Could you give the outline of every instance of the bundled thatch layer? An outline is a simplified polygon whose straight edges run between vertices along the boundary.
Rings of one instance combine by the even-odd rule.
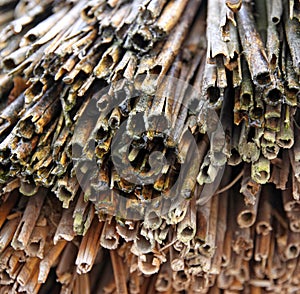
[[[174,0],[16,1],[0,1],[0,187],[1,191],[0,224],[0,293],[72,292],[77,293],[174,293],[182,291],[193,293],[257,293],[265,291],[272,293],[297,293],[300,289],[300,242],[299,203],[300,176],[299,113],[298,109],[300,65],[300,1],[274,1]],[[124,168],[120,174],[116,162],[122,162]],[[156,176],[155,181],[149,181],[149,170]],[[159,161],[164,163],[159,171],[154,168]],[[129,150],[122,152],[122,146],[127,144]],[[114,148],[115,141],[121,142]]]

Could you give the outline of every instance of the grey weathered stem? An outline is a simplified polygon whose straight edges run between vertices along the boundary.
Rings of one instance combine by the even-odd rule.
[[[22,137],[30,139],[34,134],[34,132],[38,133],[38,134],[43,132],[45,126],[53,120],[58,114],[60,110],[60,103],[59,99],[57,95],[61,89],[61,85],[59,86],[50,88],[42,98],[32,107],[27,110],[22,117],[18,124],[19,128],[18,129],[18,135]],[[53,96],[55,97],[53,100]]]
[[[3,64],[4,66],[7,70],[11,70],[13,69],[20,64],[25,60],[29,50],[29,47],[27,46],[20,48],[4,58],[3,60]]]
[[[246,111],[251,108],[253,107],[254,100],[253,93],[253,86],[248,66],[244,58],[242,58],[242,79],[240,97],[240,109]]]
[[[186,6],[185,10],[179,23],[172,31],[159,54],[155,60],[155,64],[150,67],[147,71],[148,75],[143,83],[145,89],[152,89],[153,77],[151,77],[151,74],[158,75],[156,81],[161,79],[166,73],[174,60],[174,57],[178,54],[181,47],[187,34],[188,29],[192,22],[201,3],[201,0],[195,0],[197,1],[188,2]],[[175,1],[178,3],[181,1]],[[181,2],[185,4],[185,1]]]
[[[241,126],[241,130],[239,144],[238,150],[244,162],[254,162],[258,160],[260,154],[259,149],[256,143],[251,140],[253,138],[249,138],[249,135],[251,128],[246,122],[243,122]]]
[[[234,125],[233,128],[232,132],[230,157],[229,156],[228,163],[230,165],[235,166],[242,162],[241,161],[241,156],[239,152],[239,140],[241,131],[241,127],[239,126]]]
[[[37,47],[49,42],[52,39],[58,34],[63,31],[69,28],[76,20],[78,15],[84,4],[85,3],[79,2],[67,13],[61,18],[57,18],[59,19],[51,29],[46,32],[43,36],[34,43],[34,47],[35,45]]]
[[[269,67],[266,54],[263,43],[259,34],[256,29],[255,24],[254,18],[252,13],[250,4],[244,2],[242,6],[237,15],[238,27],[241,38],[241,42],[243,47],[244,53],[248,63],[250,72],[254,83],[260,86],[266,85],[270,83],[270,78]]]
[[[67,7],[63,7],[63,8],[59,10],[55,13],[28,31],[23,37],[20,42],[20,44],[22,47],[29,44],[33,43],[38,39],[44,35],[68,12],[69,8]]]
[[[169,3],[164,7],[164,9],[155,26],[156,29],[164,34],[170,32],[186,9],[186,8],[188,1],[186,0],[183,1],[177,0],[174,1]]]
[[[62,204],[63,208],[68,208],[70,203],[74,198],[79,188],[79,185],[78,180],[75,176],[71,176],[67,174],[60,179],[59,178],[55,184],[54,191],[57,197],[63,202]]]
[[[286,8],[284,11],[285,33],[286,32],[287,41],[289,45],[291,55],[295,72],[299,75],[300,73],[300,47],[299,26],[299,22],[296,18],[290,19],[288,16],[288,12]]]
[[[163,8],[167,1],[165,0],[152,0],[147,6],[145,11],[144,14],[146,21],[151,21],[151,22],[155,20],[161,13]]]

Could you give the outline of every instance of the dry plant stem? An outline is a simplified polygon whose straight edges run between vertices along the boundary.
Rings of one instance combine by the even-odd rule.
[[[284,209],[286,212],[291,211],[299,211],[300,209],[300,202],[294,199],[292,192],[292,184],[291,179],[290,179],[287,185],[287,188],[283,190],[281,194],[282,196],[283,205]]]
[[[200,252],[204,255],[210,257],[212,257],[215,252],[216,244],[216,240],[218,212],[218,205],[219,199],[218,195],[216,195],[212,197],[212,203],[211,203],[209,219],[208,228],[206,239],[204,244],[199,249]],[[206,267],[206,271],[209,271],[211,265],[207,263]]]
[[[81,275],[77,275],[75,280],[73,289],[72,293],[77,294],[81,294],[81,293],[85,294],[89,294],[91,291],[90,286],[89,275],[87,274],[83,274]]]
[[[132,241],[135,239],[137,232],[138,226],[139,228],[139,223],[136,223],[132,221],[128,220],[123,224],[117,224],[116,227],[116,231],[121,237],[125,239],[126,242]]]
[[[300,250],[300,246],[299,239],[300,235],[299,232],[294,232],[288,231],[287,247],[286,248],[285,252],[285,256],[287,260],[296,258],[299,256]]]
[[[23,37],[20,42],[20,46],[25,46],[30,44],[34,42],[41,37],[47,33],[47,31],[55,25],[57,21],[63,17],[68,11],[68,7],[64,7],[37,25],[33,28],[28,31]]]
[[[33,231],[30,238],[30,241],[26,248],[25,247],[25,252],[28,256],[33,257],[37,257],[41,259],[44,257],[44,251],[46,243],[46,239],[49,232],[49,227],[48,227],[44,224],[40,225],[42,226],[36,226]]]
[[[116,287],[117,287],[117,293],[122,294],[126,294],[128,293],[127,286],[126,276],[125,272],[125,268],[121,258],[116,250],[110,250],[110,255],[113,269]]]
[[[25,263],[17,277],[17,280],[20,285],[25,287],[29,280],[34,274],[38,269],[40,259],[36,257],[31,257],[27,259]]]
[[[0,230],[3,225],[7,217],[12,209],[15,205],[20,196],[17,189],[10,193],[9,194],[9,195],[5,201],[1,204],[0,209]]]
[[[75,272],[75,260],[78,252],[78,248],[71,242],[69,242],[66,246],[66,247],[62,254],[59,262],[56,269],[56,273],[58,281],[62,284],[69,285]]]
[[[235,166],[242,162],[241,156],[239,152],[239,140],[241,129],[241,127],[239,126],[234,125],[233,128],[232,132],[231,145],[231,154],[228,160],[228,164],[232,166]],[[235,110],[234,111],[235,113]]]
[[[241,228],[237,225],[236,220],[233,220],[232,225],[230,225],[234,228],[232,229],[234,233],[232,239],[232,248],[235,253],[241,258],[248,261],[252,258],[253,246],[253,241],[250,234],[250,228]]]
[[[147,229],[146,230],[144,226],[142,226],[137,234],[133,244],[132,249],[133,253],[135,250],[135,254],[140,255],[149,253],[153,251],[155,246],[155,241],[154,236],[152,231]]]
[[[13,237],[20,220],[20,218],[18,217],[16,218],[15,218],[6,222],[0,231],[0,253],[4,251],[10,243]]]
[[[77,257],[75,263],[77,266],[77,271],[79,274],[86,273],[90,271],[93,265],[99,249],[100,247],[100,237],[103,226],[103,222],[99,222],[98,218],[94,216],[94,219],[89,229],[86,234],[82,239],[79,249]]]
[[[194,195],[190,201],[187,211],[183,220],[178,224],[177,229],[177,239],[182,242],[186,243],[192,240],[194,237],[196,233],[196,200]]]
[[[270,161],[265,158],[266,157],[260,156],[260,157],[257,162],[252,163],[251,170],[251,176],[253,180],[260,184],[266,184],[268,181],[270,177]]]
[[[195,237],[195,241],[202,245],[205,243],[206,237],[208,232],[209,218],[210,213],[211,209],[211,200],[213,198],[209,198],[211,199],[205,203],[205,204],[200,206],[197,210],[197,229]]]
[[[108,249],[113,250],[117,248],[119,243],[119,236],[116,230],[116,224],[115,220],[110,220],[112,221],[106,221],[104,224],[104,226],[101,234],[100,241],[101,246]]]
[[[13,255],[11,257],[8,264],[8,268],[6,271],[6,272],[9,276],[11,279],[15,280],[23,265],[25,260],[25,258],[21,252],[18,253],[20,254],[16,254],[16,253]]]
[[[79,188],[79,184],[77,179],[75,175],[69,176],[71,175],[67,174],[65,176],[57,180],[55,184],[54,192],[60,201],[62,201],[62,207],[64,208],[68,208],[70,203],[74,198],[76,195],[77,191]]]
[[[129,281],[129,293],[136,294],[140,293],[141,289],[141,284],[143,284],[143,280],[140,275],[138,271],[136,270],[133,272],[131,272],[131,277]]]
[[[20,286],[19,289],[20,291],[24,291],[28,293],[30,293],[37,294],[39,290],[42,285],[42,284],[38,282],[38,271],[35,271],[33,275],[25,286]]]
[[[44,128],[58,113],[60,109],[60,105],[59,100],[57,96],[58,92],[61,90],[61,86],[56,86],[58,87],[53,87],[48,90],[42,97],[39,101],[26,111],[19,122],[19,126],[17,134],[22,137],[29,139],[33,136],[35,131],[38,134],[43,132]],[[52,99],[54,95],[55,99]]]
[[[215,59],[218,55],[227,57],[229,55],[226,42],[223,40],[220,28],[221,26],[220,21],[221,23],[221,18],[222,8],[225,6],[223,1],[208,1],[207,14],[207,28],[206,33],[208,46],[207,51],[207,55],[209,63],[215,63]]]
[[[33,196],[31,196],[27,204],[26,208],[24,212],[21,220],[16,231],[12,241],[12,246],[17,250],[19,249],[24,250],[30,241],[30,236],[34,229],[34,225],[38,219],[43,203],[47,193],[47,190],[43,188],[39,188],[38,192]]]
[[[141,272],[146,275],[152,275],[158,272],[161,264],[161,260],[162,256],[158,255],[154,255],[153,253],[146,253],[148,254],[140,255],[138,258],[138,267]]]
[[[197,178],[197,182],[202,186],[205,184],[212,184],[216,179],[220,170],[220,166],[215,166],[211,163],[210,158],[210,152],[208,152],[205,157],[200,169],[200,171]],[[197,204],[202,205],[208,201],[211,196],[211,193],[207,193],[207,194],[201,197],[197,200]],[[208,186],[212,188],[213,188],[212,185]]]
[[[246,228],[250,227],[254,224],[256,220],[258,207],[259,199],[259,194],[257,198],[256,196],[255,204],[253,205],[247,205],[243,199],[241,193],[238,197],[236,205],[237,211],[237,221],[238,225],[242,228]]]
[[[234,12],[236,13],[241,8],[242,4],[242,0],[225,0],[226,5]]]
[[[247,62],[246,62],[245,58],[242,58],[242,63],[241,61],[242,67],[242,78],[240,96],[240,109],[246,111],[252,108],[253,106],[254,100],[253,85],[250,74]]]
[[[56,22],[54,26],[52,26],[50,30],[33,44],[33,46],[37,47],[47,43],[52,39],[66,30],[75,22],[78,14],[80,14],[80,10],[84,7],[83,6],[84,3],[80,2],[79,2],[66,14],[58,21]]]
[[[51,268],[54,264],[64,249],[67,244],[67,240],[62,240],[57,242],[57,244],[50,248],[50,249],[46,254],[43,260],[40,262],[38,276],[38,281],[39,283],[43,283],[45,282],[47,278]]]
[[[257,261],[263,261],[264,265],[269,256],[270,245],[271,239],[271,233],[269,233],[264,235],[261,234],[257,235],[256,238],[255,242],[256,242],[255,246],[254,259]]]
[[[263,186],[260,198],[257,218],[256,225],[256,230],[257,234],[261,234],[266,235],[272,230],[272,216],[271,212],[272,208],[272,203],[271,203],[274,191],[273,187],[269,184],[267,184]]]
[[[285,190],[289,187],[287,185],[289,177],[290,171],[290,164],[288,164],[289,156],[288,151],[283,149],[282,154],[282,159],[279,159],[279,162],[272,165],[272,172],[270,180],[270,182],[274,183],[277,189]]]
[[[163,49],[162,49],[155,62],[156,65],[152,67],[149,71],[150,74],[158,71],[159,79],[167,72],[170,67],[172,62],[173,62],[174,58],[178,53],[183,42],[186,36],[188,28],[191,24],[198,9],[201,3],[201,0],[195,0],[197,1],[189,2],[187,5],[184,13],[179,24],[175,27],[164,45]]]
[[[280,46],[280,42],[278,32],[276,26],[280,21],[280,20],[282,13],[282,1],[278,1],[278,0],[272,2],[268,0],[266,2],[268,18],[267,38],[266,49],[267,47],[268,60],[270,64],[270,66],[273,72],[275,72],[278,65],[279,60]]]
[[[270,243],[270,247],[269,256],[271,256],[271,258],[268,258],[267,263],[267,267],[266,272],[269,277],[273,279],[277,279],[281,277],[284,273],[286,269],[285,267],[285,263],[281,260],[281,258],[278,253],[277,255],[275,252],[277,252],[278,248],[275,241],[274,234]]]
[[[284,106],[282,110],[282,115],[280,125],[280,130],[276,135],[276,142],[279,147],[285,148],[289,148],[289,149],[293,146],[294,142],[294,125],[292,119],[292,112],[289,106],[286,106],[286,109]]]
[[[260,200],[259,199],[259,194],[261,190],[261,184],[259,184],[253,180],[252,181],[251,174],[251,169],[249,164],[245,164],[243,170],[244,170],[243,177],[241,183],[241,187],[240,191],[244,196],[244,200],[246,205],[255,205],[256,201]]]
[[[174,0],[176,1],[171,2],[165,6],[163,11],[156,24],[157,28],[163,32],[164,33],[169,33],[176,24],[179,19],[184,12],[185,9],[188,2],[187,0],[182,1],[178,0]]]
[[[283,56],[285,64],[285,71],[287,83],[287,87],[285,88],[285,92],[287,104],[288,104],[292,106],[296,106],[297,102],[297,97],[299,97],[299,83],[296,72],[295,71],[293,67],[293,62],[291,56],[288,51],[288,53],[284,56]],[[282,48],[285,49],[287,48]]]
[[[259,149],[256,143],[251,140],[248,139],[251,128],[246,122],[243,122],[241,126],[241,130],[239,144],[238,150],[240,154],[243,161],[248,162],[254,162],[258,160],[260,154]]]
[[[163,8],[167,1],[165,0],[154,0],[150,1],[145,10],[144,15],[147,21],[149,19],[150,22],[155,21],[155,20],[161,13]]]
[[[75,236],[75,233],[73,229],[73,214],[75,203],[75,201],[73,201],[68,209],[64,209],[62,213],[62,215],[58,225],[53,239],[55,245],[59,240],[63,239],[67,241],[71,241]]]
[[[73,222],[73,230],[79,235],[84,235],[84,223],[87,217],[87,214],[89,210],[89,202],[84,200],[84,194],[85,193],[81,192],[77,201],[76,205],[74,209],[73,216],[74,221]]]
[[[178,291],[182,291],[186,289],[189,285],[191,280],[190,275],[187,271],[180,271],[176,272],[173,272],[173,285],[172,285],[174,289]]]
[[[228,207],[228,191],[226,191],[219,195],[220,199],[218,205],[218,218],[217,222],[216,241],[216,249],[214,254],[212,258],[210,273],[213,274],[219,274],[221,270],[222,259],[223,251],[223,246],[225,239],[225,234],[227,229],[228,231],[227,217],[228,211],[227,213]]]
[[[158,274],[157,281],[156,279],[155,286],[156,290],[160,292],[167,291],[171,288],[172,288],[172,279],[171,275],[170,266],[169,262],[167,262],[163,264]]]
[[[24,102],[24,96],[25,95],[21,94],[1,112],[0,117],[0,135],[1,135],[17,122],[18,118],[19,118],[18,114],[21,110],[23,106]]]
[[[289,211],[291,212],[287,212],[287,216],[289,220],[289,227],[292,232],[296,232],[296,233],[300,232],[300,226],[299,215],[300,215],[299,211]]]

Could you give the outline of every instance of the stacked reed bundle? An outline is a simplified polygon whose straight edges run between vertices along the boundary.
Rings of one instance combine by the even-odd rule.
[[[298,109],[300,68],[299,1],[239,1],[163,0],[27,1],[4,1],[0,2],[0,57],[0,185],[1,190],[0,223],[0,293],[33,293],[43,292],[106,293],[248,293],[298,293],[300,286],[299,164],[299,113]],[[115,166],[118,161],[128,168],[121,171]],[[121,129],[120,144],[112,147]],[[198,95],[192,95],[188,83]],[[128,144],[128,150],[122,151],[123,144]],[[208,187],[213,193],[202,193]],[[147,131],[146,125],[155,126]]]

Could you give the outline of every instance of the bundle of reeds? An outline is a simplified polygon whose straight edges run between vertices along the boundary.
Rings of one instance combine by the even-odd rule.
[[[0,293],[286,293],[298,293],[300,289],[300,115],[298,108],[300,93],[300,0],[272,0],[206,0],[55,0],[16,1],[0,0]]]

